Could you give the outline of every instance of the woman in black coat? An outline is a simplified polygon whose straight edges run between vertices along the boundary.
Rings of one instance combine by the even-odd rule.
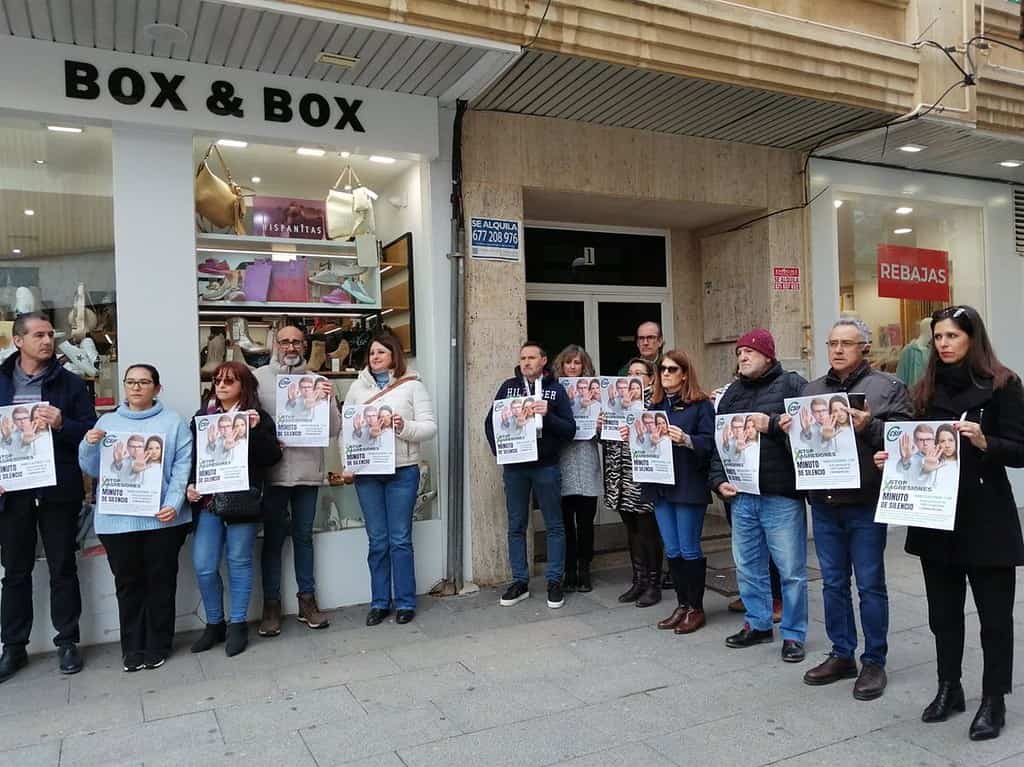
[[[910,527],[905,550],[921,558],[929,609],[929,624],[936,640],[939,692],[921,715],[924,722],[945,721],[952,711],[965,711],[965,698],[960,679],[964,640],[964,606],[968,581],[979,613],[984,664],[981,704],[969,730],[972,741],[996,738],[1005,722],[1004,695],[1012,691],[1014,569],[1024,563],[1024,543],[1017,509],[1005,467],[1024,467],[1024,391],[1019,377],[999,362],[977,310],[967,306],[953,306],[937,312],[932,316],[933,350],[923,377],[911,392],[919,419],[953,421],[961,439],[959,490],[954,531]],[[876,454],[876,464],[888,455]]]

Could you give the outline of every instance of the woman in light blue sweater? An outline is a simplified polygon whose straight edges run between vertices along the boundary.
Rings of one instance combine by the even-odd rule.
[[[124,380],[125,401],[115,411],[102,416],[79,445],[79,462],[83,471],[98,479],[101,473],[101,444],[116,436],[111,462],[102,475],[118,482],[121,487],[146,486],[144,475],[163,459],[159,510],[152,516],[117,514],[97,504],[94,527],[106,550],[116,585],[124,672],[159,668],[171,653],[175,620],[175,598],[178,570],[178,556],[192,522],[191,506],[186,503],[185,492],[190,477],[192,436],[187,422],[157,399],[161,389],[158,370],[149,364],[135,364],[126,370]]]

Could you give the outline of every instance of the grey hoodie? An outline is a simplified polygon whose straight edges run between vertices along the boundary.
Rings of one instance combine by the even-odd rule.
[[[268,472],[269,484],[277,486],[322,485],[326,478],[325,448],[315,447],[298,447],[291,446],[282,448],[283,456],[279,462],[271,467]],[[271,363],[254,371],[259,387],[258,393],[261,407],[276,418],[276,377],[280,375],[301,374],[307,373],[304,360],[300,366],[286,367],[274,359]],[[336,400],[333,396],[330,400],[330,419],[329,430],[332,438],[338,437],[341,427],[341,419]]]

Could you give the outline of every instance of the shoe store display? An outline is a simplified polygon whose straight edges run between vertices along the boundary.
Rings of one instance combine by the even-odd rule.
[[[249,328],[247,318],[235,316],[229,320],[233,342],[244,352],[256,354],[264,354],[270,351],[268,347],[253,340],[249,333]]]
[[[366,292],[362,284],[354,279],[350,278],[343,282],[342,287],[360,303],[365,304],[375,304],[376,300]]]
[[[343,369],[346,367],[346,363],[351,353],[351,347],[348,341],[342,338],[334,351],[327,354],[328,359],[333,360],[339,360],[339,367]]]
[[[321,301],[325,303],[336,304],[351,304],[355,303],[352,295],[342,288],[337,288],[325,295],[321,296]]]
[[[98,375],[98,371],[95,365],[95,360],[90,358],[89,354],[84,350],[67,340],[58,344],[58,348],[68,360],[64,368],[83,377],[94,378]],[[95,352],[95,345],[92,343],[91,349]],[[98,353],[95,358],[98,359]]]
[[[211,257],[206,259],[198,265],[197,270],[200,273],[210,275],[223,275],[232,270],[226,260],[217,260]]]
[[[307,365],[307,370],[311,372],[315,372],[319,371],[323,368],[327,358],[326,351],[326,342],[318,340],[312,342],[311,349]]]
[[[212,376],[219,365],[225,361],[227,341],[225,335],[225,331],[221,328],[211,329],[206,348],[206,360],[200,370],[201,375],[207,377]]]

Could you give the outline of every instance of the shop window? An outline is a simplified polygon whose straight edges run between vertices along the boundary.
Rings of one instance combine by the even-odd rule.
[[[612,285],[636,287],[667,287],[666,248],[663,236],[528,227],[525,232],[525,269],[527,283],[549,283],[583,285]]]
[[[937,309],[953,303],[970,304],[985,314],[985,266],[982,210],[978,207],[863,194],[838,193],[836,210],[839,260],[840,308],[844,316],[862,318],[872,330],[874,340],[870,357],[873,366],[898,374],[909,383],[915,382],[926,350],[927,328],[922,339],[921,324]]]
[[[0,117],[0,358],[5,358],[15,351],[11,335],[14,318],[21,313],[38,310],[50,317],[58,336],[57,351],[59,362],[86,381],[101,412],[114,407],[117,388],[117,329],[113,221],[111,131],[77,124],[47,124],[37,120]]]

